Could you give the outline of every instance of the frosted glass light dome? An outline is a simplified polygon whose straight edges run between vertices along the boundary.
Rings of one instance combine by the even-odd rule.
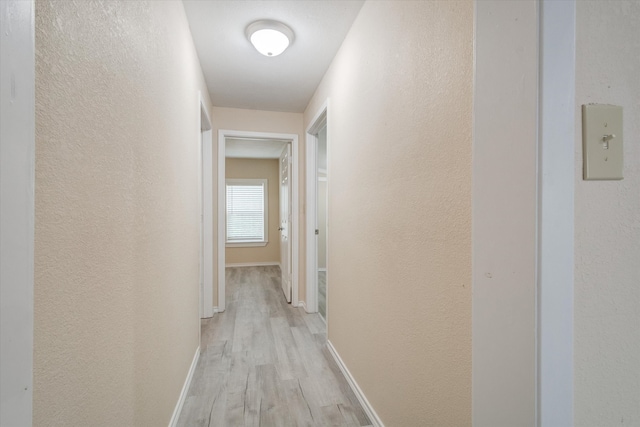
[[[293,40],[293,33],[291,29],[285,25],[277,21],[261,20],[253,23],[248,26],[246,30],[246,35],[257,51],[263,55],[271,57],[280,55],[290,45]]]

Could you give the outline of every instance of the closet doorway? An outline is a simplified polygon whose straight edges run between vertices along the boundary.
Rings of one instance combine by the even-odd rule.
[[[316,146],[317,150],[316,163],[317,167],[316,180],[316,226],[315,230],[316,238],[317,278],[318,287],[317,291],[318,305],[318,312],[326,322],[327,304],[327,130],[326,125],[317,133],[317,142]]]
[[[329,164],[328,160],[329,146],[328,148],[327,104],[325,103],[316,116],[307,130],[307,177],[307,203],[308,209],[307,236],[307,312],[318,312],[326,323],[328,319],[329,268],[328,252],[329,243],[328,238],[328,208],[329,204],[328,195]]]

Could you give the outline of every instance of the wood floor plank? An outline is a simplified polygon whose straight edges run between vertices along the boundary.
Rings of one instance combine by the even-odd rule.
[[[362,422],[368,423],[368,420],[365,415],[365,420],[361,419],[364,413],[359,406],[357,407],[351,406],[353,405],[337,404],[338,407],[344,419],[346,424],[352,426],[362,426]]]
[[[286,398],[292,416],[296,426],[305,427],[303,426],[311,427],[316,425],[309,403],[302,390],[299,380],[292,380],[284,381]]]
[[[326,275],[326,271],[318,271],[317,275],[318,295],[318,312],[322,318],[326,319],[326,303],[327,297],[326,299],[327,288]]]
[[[305,323],[312,334],[324,334],[326,330],[326,325],[324,321],[317,315],[310,315],[308,316],[303,316]]]
[[[200,396],[188,396],[185,400],[180,418],[179,419],[178,426],[207,427],[209,423],[209,411],[206,410],[207,406],[206,402],[203,402],[204,398]]]
[[[325,322],[316,314],[309,314],[286,303],[280,284],[280,272],[277,266],[263,267],[231,268],[226,269],[227,307],[225,311],[201,322],[201,355],[178,422],[179,427],[200,427],[229,426],[260,427],[369,426],[370,422],[326,347]]]

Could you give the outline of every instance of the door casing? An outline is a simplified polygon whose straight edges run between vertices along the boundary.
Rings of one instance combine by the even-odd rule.
[[[2,380],[0,391],[0,425],[31,426],[33,405],[34,284],[35,164],[35,63],[34,26],[35,6],[33,1],[3,0],[0,4],[0,17],[2,32],[0,39],[0,136],[0,207],[0,293],[1,297],[0,348],[0,376]]]
[[[212,127],[208,110],[204,102],[201,92],[199,92],[199,107],[200,112],[199,137],[200,154],[201,158],[200,167],[200,203],[201,207],[200,230],[201,239],[200,254],[200,318],[211,318],[214,312],[213,305],[213,186]]]

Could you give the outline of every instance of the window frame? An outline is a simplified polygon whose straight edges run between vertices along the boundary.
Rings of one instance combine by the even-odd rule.
[[[225,181],[225,205],[224,209],[225,215],[225,247],[262,247],[268,245],[268,232],[269,226],[268,209],[269,205],[268,198],[268,179],[255,179],[233,178],[227,178]],[[234,186],[240,186],[244,185],[249,186],[255,186],[260,185],[263,189],[264,208],[263,209],[264,233],[264,240],[248,241],[230,241],[228,237],[228,220],[227,216],[228,212],[227,197],[227,193],[229,185]]]

